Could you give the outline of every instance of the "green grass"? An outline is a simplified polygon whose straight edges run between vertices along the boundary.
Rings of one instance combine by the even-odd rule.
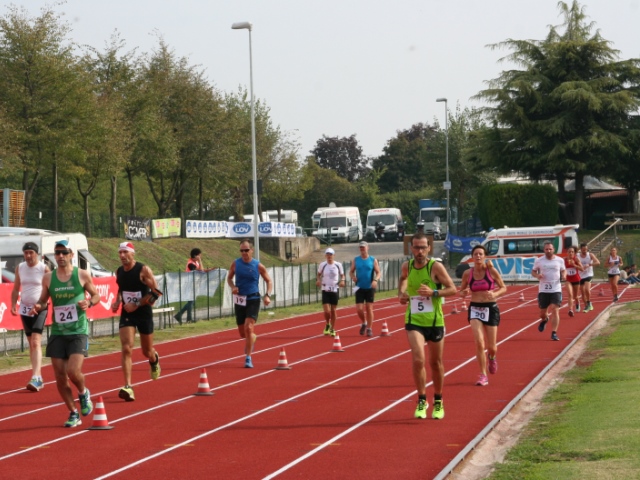
[[[640,417],[636,414],[640,402],[640,370],[637,365],[640,354],[640,325],[637,321],[640,305],[634,302],[610,317],[609,324],[590,344],[575,368],[565,374],[562,382],[545,396],[542,408],[525,430],[521,439],[489,478],[494,479],[622,479],[639,478],[640,460]]]

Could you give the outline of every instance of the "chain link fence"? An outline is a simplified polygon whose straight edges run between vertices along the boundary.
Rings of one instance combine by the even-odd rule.
[[[154,323],[156,331],[177,327],[177,322],[174,317],[188,302],[192,302],[192,321],[200,321],[233,316],[232,292],[226,282],[227,269],[217,269],[206,273],[194,272],[176,272],[166,273],[157,277],[158,283],[164,293],[159,302],[154,305]],[[321,291],[316,285],[317,264],[275,266],[267,269],[274,285],[271,304],[262,310],[273,310],[279,308],[319,303],[321,299]],[[378,291],[397,290],[403,258],[392,260],[379,260],[381,279],[378,285]],[[28,349],[28,341],[22,330],[0,332],[0,351],[5,355],[12,351],[24,351]],[[103,336],[118,336],[119,316],[100,320],[91,320],[89,326],[89,339]],[[340,298],[347,298],[354,295],[353,289],[354,285],[348,274],[352,262],[342,262],[347,278],[346,286],[340,289]],[[42,340],[42,345],[46,346],[51,327],[46,327]],[[260,280],[260,290],[262,294],[266,293],[266,283]],[[182,319],[186,320],[186,315],[182,315]]]

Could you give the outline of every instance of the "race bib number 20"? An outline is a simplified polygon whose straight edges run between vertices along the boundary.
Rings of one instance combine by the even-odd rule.
[[[479,320],[483,322],[489,322],[489,307],[484,307],[470,306],[469,313],[470,311],[469,319],[475,319]]]

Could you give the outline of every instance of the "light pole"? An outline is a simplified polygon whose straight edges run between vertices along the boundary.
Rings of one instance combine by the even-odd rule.
[[[445,106],[445,128],[446,167],[446,180],[444,184],[444,188],[446,191],[446,214],[447,236],[450,230],[450,194],[451,184],[449,180],[449,170],[448,147],[448,115],[447,98],[441,97],[443,98],[437,98],[435,102],[444,102]]]
[[[258,211],[257,182],[256,140],[255,127],[254,94],[253,89],[252,54],[252,43],[251,39],[252,23],[248,22],[238,22],[232,24],[232,29],[247,29],[249,33],[250,85],[251,104],[251,130],[252,152],[252,168],[253,190],[253,210],[254,250],[254,256],[259,262],[260,256],[259,245],[258,222],[259,224]]]

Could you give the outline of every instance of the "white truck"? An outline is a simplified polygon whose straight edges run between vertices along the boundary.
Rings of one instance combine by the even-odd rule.
[[[355,242],[360,241],[363,237],[363,231],[362,224],[358,207],[337,207],[324,209],[320,213],[319,224],[313,235],[325,242]]]
[[[278,210],[267,210],[266,212],[269,216],[271,221],[275,222],[279,221],[283,223],[292,223],[298,226],[298,216],[297,211],[293,210],[284,210],[284,209],[280,211],[280,220],[278,220]]]
[[[89,270],[94,277],[112,276],[113,274],[104,268],[89,251],[87,239],[82,233],[63,233],[47,230],[27,228],[9,227],[0,227],[0,264],[3,270],[14,272],[18,264],[25,260],[22,250],[23,245],[28,242],[32,242],[37,245],[43,261],[51,268],[55,268],[57,264],[54,253],[54,245],[60,240],[67,240],[74,253],[72,263],[82,269]]]
[[[384,224],[384,241],[395,240],[402,240],[402,236],[404,231],[404,227],[402,215],[400,209],[396,208],[379,208],[377,209],[372,209],[368,211],[366,225],[366,237],[375,237],[375,229],[378,222]]]

